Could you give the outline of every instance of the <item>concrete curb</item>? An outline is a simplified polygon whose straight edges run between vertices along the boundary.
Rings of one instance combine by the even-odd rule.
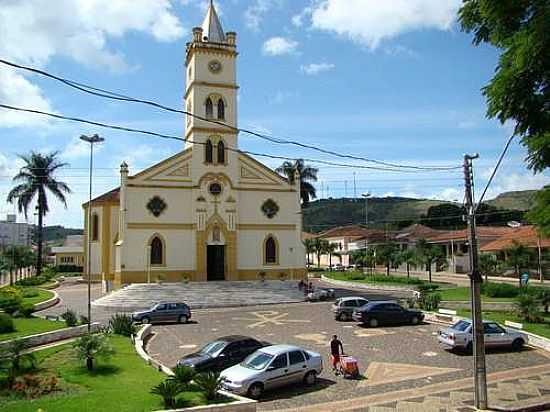
[[[23,341],[27,346],[29,348],[46,345],[55,342],[65,340],[82,336],[88,333],[88,325],[81,325],[74,327],[66,328],[44,333],[26,336],[0,342],[0,349],[6,347],[14,341]],[[91,329],[93,333],[98,332],[101,326],[101,323],[91,323]]]
[[[58,293],[53,290],[43,289],[41,290],[45,290],[54,294],[54,296],[48,300],[35,304],[34,304],[33,308],[35,312],[47,309],[58,304],[60,300]]]
[[[339,286],[344,286],[360,289],[370,290],[387,291],[395,291],[408,292],[412,294],[417,292],[417,291],[408,287],[390,286],[386,286],[372,285],[350,281],[345,281],[335,280],[325,276],[326,275],[321,275],[321,279],[323,282]]]
[[[256,412],[256,407],[257,401],[242,397],[223,390],[217,392],[227,398],[234,399],[233,402],[216,405],[206,405],[194,407],[171,410],[159,410],[154,412],[192,412],[196,411],[203,412]],[[173,376],[174,374],[171,369],[151,357],[145,350],[145,340],[152,334],[152,325],[148,324],[142,326],[133,339],[135,349],[139,356],[143,359],[150,365],[169,376]]]

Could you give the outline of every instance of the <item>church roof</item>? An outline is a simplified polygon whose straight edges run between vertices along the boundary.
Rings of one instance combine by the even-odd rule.
[[[212,0],[211,0],[207,12],[206,16],[202,25],[203,31],[203,36],[206,37],[209,42],[220,43],[224,43],[226,40],[224,32],[219,18]]]

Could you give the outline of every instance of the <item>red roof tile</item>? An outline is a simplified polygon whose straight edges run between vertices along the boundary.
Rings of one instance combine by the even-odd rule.
[[[525,246],[534,248],[538,247],[540,241],[541,248],[550,248],[550,239],[541,237],[540,240],[535,226],[524,226],[522,227],[513,229],[508,233],[485,245],[480,248],[481,251],[490,252],[499,251],[510,248],[514,245],[514,242]]]

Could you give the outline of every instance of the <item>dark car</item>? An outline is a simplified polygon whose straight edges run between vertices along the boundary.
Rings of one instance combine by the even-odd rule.
[[[131,315],[135,322],[140,322],[144,324],[148,323],[165,322],[172,322],[187,323],[191,317],[191,311],[188,305],[184,303],[158,303],[148,310],[135,312]]]
[[[371,302],[364,306],[355,310],[353,314],[353,319],[366,325],[373,327],[383,324],[388,325],[411,324],[415,325],[420,323],[424,319],[424,315],[421,311],[405,309],[400,305],[394,302],[386,301],[380,301],[376,302]]]
[[[247,336],[233,335],[220,338],[207,344],[199,351],[185,356],[177,362],[178,365],[193,367],[197,372],[218,372],[240,363],[248,356],[257,350],[268,345],[268,344]]]

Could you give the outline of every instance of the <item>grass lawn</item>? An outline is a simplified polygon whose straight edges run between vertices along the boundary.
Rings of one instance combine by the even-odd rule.
[[[53,292],[45,290],[32,287],[30,288],[20,288],[23,290],[27,289],[31,289],[35,290],[38,294],[37,296],[23,298],[23,304],[35,304],[43,302],[53,298],[54,294]]]
[[[163,409],[162,399],[158,396],[150,394],[150,389],[165,379],[165,375],[149,366],[136,354],[129,338],[120,337],[115,335],[110,337],[111,342],[116,351],[110,362],[99,363],[93,373],[88,373],[83,364],[75,358],[74,351],[70,345],[49,349],[36,354],[44,361],[40,364],[44,372],[53,372],[59,375],[62,392],[33,400],[16,399],[8,396],[0,397],[0,412],[36,412],[39,408],[46,412],[62,411],[67,412],[83,412],[90,411],[113,412],[128,412],[149,411]],[[185,392],[178,397],[179,402],[186,401],[193,405],[205,404],[202,394],[195,392]]]
[[[7,340],[23,336],[32,335],[51,331],[61,329],[66,327],[65,322],[51,321],[35,317],[30,318],[13,318],[16,331],[15,332],[0,334],[0,341]]]
[[[545,318],[546,323],[528,323],[519,318],[514,312],[487,312],[483,311],[483,319],[492,320],[504,325],[505,320],[522,323],[524,330],[550,339],[550,314],[541,313],[541,316]],[[471,311],[467,310],[457,310],[458,315],[470,318],[471,316]]]
[[[361,272],[324,272],[323,275],[335,280],[350,281],[360,283],[398,285],[404,285],[413,286],[421,284],[428,284],[428,282],[415,277],[397,276],[392,275],[388,276],[384,274],[379,273],[363,275]]]
[[[456,287],[458,288],[442,289],[435,291],[441,295],[442,301],[470,301],[470,287]],[[483,302],[511,302],[515,301],[515,298],[495,298],[484,295],[481,295]]]

